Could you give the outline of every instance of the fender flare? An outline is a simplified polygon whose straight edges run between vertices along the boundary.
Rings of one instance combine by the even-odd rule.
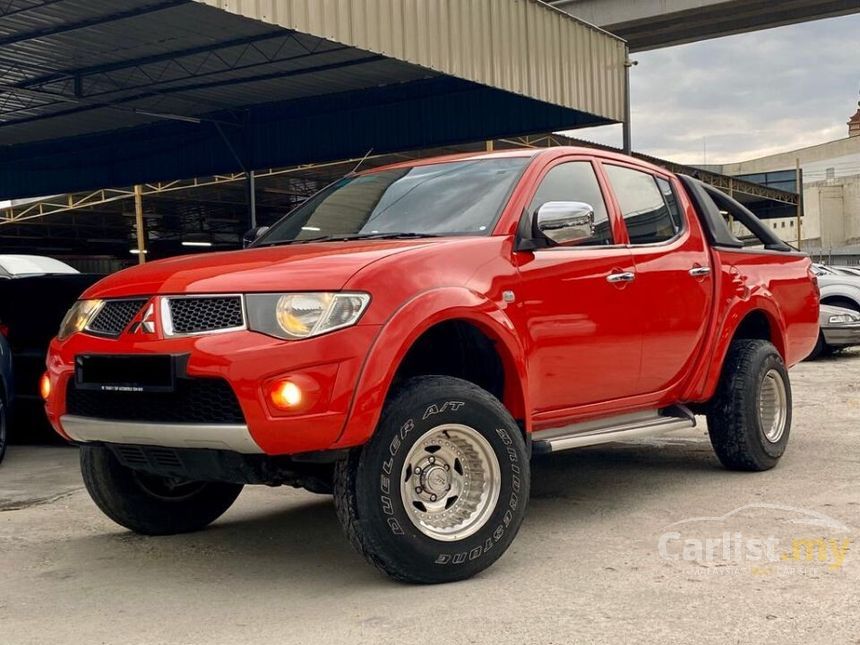
[[[512,322],[500,306],[484,296],[463,287],[443,287],[422,292],[404,304],[390,316],[381,328],[368,352],[358,378],[343,431],[331,448],[342,448],[360,445],[367,441],[374,432],[396,372],[406,354],[418,338],[433,326],[448,320],[460,320],[474,324],[494,342],[501,359],[505,375],[505,403],[516,417],[521,416],[528,432],[530,428],[527,375],[524,350]]]
[[[738,300],[729,308],[721,325],[721,331],[716,340],[716,344],[701,389],[701,399],[706,400],[711,398],[716,390],[731,343],[740,327],[749,316],[757,312],[761,312],[767,321],[770,329],[771,341],[783,359],[787,361],[786,335],[787,331],[783,314],[775,298],[770,293],[755,293],[745,300]]]

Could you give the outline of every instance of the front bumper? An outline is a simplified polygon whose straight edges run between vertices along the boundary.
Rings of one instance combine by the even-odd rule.
[[[263,452],[259,445],[255,442],[246,425],[240,424],[206,424],[123,421],[97,419],[65,414],[60,417],[60,424],[67,435],[73,440],[80,443],[97,442],[168,447],[173,448],[189,448],[223,450],[245,454],[257,454]]]
[[[330,449],[342,433],[363,361],[379,329],[373,325],[359,325],[317,337],[298,341],[285,341],[247,330],[207,335],[139,340],[126,335],[113,339],[78,333],[62,342],[54,340],[50,346],[47,363],[52,392],[45,403],[48,418],[59,433],[74,441],[148,445],[182,448],[209,448],[249,454],[260,453],[271,455],[294,454]],[[66,390],[74,376],[74,360],[78,354],[164,354],[187,355],[186,371],[189,378],[220,378],[225,380],[236,394],[245,423],[179,423],[143,420],[132,421],[85,417],[67,414]],[[312,408],[301,413],[285,413],[268,406],[265,388],[268,381],[285,376],[308,378],[319,384],[320,395]]]
[[[821,328],[826,344],[833,347],[845,347],[849,346],[860,345],[860,323],[851,323],[835,326],[823,327]]]

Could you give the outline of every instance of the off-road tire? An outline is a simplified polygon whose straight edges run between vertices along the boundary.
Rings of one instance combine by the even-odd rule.
[[[826,356],[833,353],[830,351],[826,343],[822,332],[820,330],[815,346],[808,356],[803,360],[813,361],[823,356]]]
[[[521,431],[509,413],[495,397],[470,382],[451,377],[426,376],[409,379],[389,398],[374,436],[365,446],[352,451],[335,466],[334,499],[338,517],[350,542],[370,563],[389,576],[399,581],[430,584],[466,579],[487,568],[500,557],[512,542],[524,517],[528,500],[530,477],[529,458]],[[436,539],[419,530],[406,509],[401,492],[401,481],[407,456],[425,434],[448,424],[466,426],[486,440],[500,467],[497,502],[487,506],[487,520],[472,534],[460,539]]]
[[[157,482],[158,478],[140,473],[122,465],[108,449],[100,446],[82,446],[80,450],[81,469],[85,486],[96,505],[114,522],[137,533],[147,535],[168,535],[192,532],[204,528],[223,514],[234,502],[244,487],[239,484],[212,482],[188,483],[190,490],[187,494],[174,497],[157,495],[149,491],[145,482]]]
[[[709,436],[713,447],[721,463],[728,469],[744,471],[763,471],[774,467],[784,452],[788,441],[791,427],[792,399],[789,377],[781,357],[776,349],[770,342],[762,340],[736,340],[730,347],[715,397],[710,403],[707,415]],[[772,441],[767,438],[760,420],[759,404],[765,378],[772,369],[781,377],[785,387],[786,400],[784,429],[778,440]]]

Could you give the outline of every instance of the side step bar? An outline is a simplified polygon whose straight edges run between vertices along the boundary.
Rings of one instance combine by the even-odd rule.
[[[655,410],[624,415],[539,431],[532,433],[532,454],[545,454],[570,449],[661,434],[672,431],[696,427],[695,415],[684,406],[674,406],[663,410]]]

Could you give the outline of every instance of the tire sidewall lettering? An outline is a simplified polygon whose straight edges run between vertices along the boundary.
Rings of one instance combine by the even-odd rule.
[[[399,471],[402,466],[398,457],[406,445],[407,450],[414,444],[407,439],[415,435],[421,436],[427,429],[446,423],[464,423],[477,427],[475,423],[466,423],[460,415],[471,408],[469,402],[453,399],[443,400],[428,404],[418,416],[410,416],[403,421],[386,446],[378,480],[378,492],[379,508],[390,534],[399,538],[413,534],[419,542],[445,544],[424,536],[408,521],[403,523],[399,515],[406,512],[399,496]],[[503,500],[498,501],[493,514],[497,516],[496,520],[484,526],[473,538],[477,537],[481,541],[464,549],[465,544],[449,543],[454,549],[430,554],[432,563],[439,566],[460,565],[477,561],[488,552],[496,550],[496,545],[505,540],[520,504],[520,496],[522,488],[522,465],[509,429],[494,425],[492,430],[484,435],[496,449],[496,453],[503,471],[503,480],[508,482],[503,493],[508,493],[503,512],[498,518]],[[478,410],[481,416],[487,415],[488,410]]]

